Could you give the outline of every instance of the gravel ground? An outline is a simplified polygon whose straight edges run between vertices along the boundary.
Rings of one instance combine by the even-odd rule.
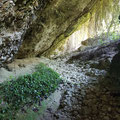
[[[31,60],[24,60],[25,61],[23,64],[23,60],[22,60],[18,62],[16,62],[16,66],[18,66],[18,64],[21,70],[21,67],[24,74],[24,69],[27,70],[29,68],[32,68],[33,71],[33,66],[41,62],[45,63],[47,66],[53,69],[59,73],[64,80],[64,82],[62,83],[57,91],[59,92],[62,91],[58,100],[57,101],[58,96],[57,94],[55,95],[53,101],[57,100],[56,101],[56,109],[52,106],[54,102],[51,102],[51,105],[49,105],[42,118],[38,118],[38,120],[120,120],[120,95],[116,96],[112,95],[108,87],[105,82],[107,78],[106,77],[107,71],[103,69],[98,69],[103,67],[100,66],[107,64],[103,62],[105,61],[103,58],[102,64],[98,64],[102,61],[100,60],[94,61],[96,60],[84,61],[74,60],[71,62],[67,62],[69,59],[69,57],[62,58],[58,58],[54,60],[51,60],[47,58],[43,57],[39,58],[35,58]],[[12,71],[12,65],[8,65],[8,69]],[[16,72],[20,71],[17,68]],[[28,64],[28,68],[27,68],[26,62]],[[20,66],[21,62],[23,66]],[[32,63],[30,62],[33,61]]]
[[[49,61],[49,59],[41,58],[41,61],[56,71],[63,77],[65,82],[64,83],[61,87],[62,91],[64,88],[64,93],[63,93],[61,98],[60,103],[56,112],[51,113],[51,118],[49,114],[49,120],[98,120],[120,120],[120,101],[119,103],[120,97],[116,96],[112,95],[110,90],[106,83],[107,75],[107,71],[102,69],[98,69],[100,64],[101,60],[97,61],[87,61],[81,62],[78,60],[74,60],[70,63],[67,63],[68,58],[52,60]],[[105,61],[102,57],[103,63],[103,65],[105,65],[104,61]],[[48,119],[47,115],[45,118],[44,116],[44,120]],[[98,63],[98,66],[95,64]],[[94,67],[90,66],[95,66],[95,69]],[[102,68],[102,66],[99,67]]]

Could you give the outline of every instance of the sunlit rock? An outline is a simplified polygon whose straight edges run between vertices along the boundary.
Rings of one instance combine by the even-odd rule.
[[[1,0],[0,5],[0,62],[3,63],[10,62],[16,54],[16,58],[23,58],[28,57],[39,56],[43,55],[49,57],[56,57],[66,53],[68,53],[77,49],[81,46],[81,41],[98,36],[107,31],[117,30],[119,29],[115,28],[118,23],[114,21],[118,20],[119,8],[118,0],[115,1],[111,0],[102,1],[96,0],[85,0],[87,1],[79,0],[55,0],[57,1],[51,0],[32,0],[28,1],[24,0],[25,1],[11,0]]]

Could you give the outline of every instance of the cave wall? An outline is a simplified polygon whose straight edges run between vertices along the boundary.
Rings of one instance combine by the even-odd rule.
[[[18,54],[18,57],[29,57],[38,55],[38,56],[44,53],[48,58],[50,54],[53,50],[54,51],[54,47],[59,46],[58,43],[59,43],[63,45],[65,40],[72,32],[76,30],[76,26],[78,19],[79,19],[85,14],[89,12],[89,11],[96,2],[98,0],[85,0],[87,1],[79,0],[70,0],[72,1],[66,0],[57,0],[53,2],[48,6],[46,8],[43,12],[39,14],[39,12],[38,12],[36,21],[31,27],[28,31],[28,34],[26,34],[25,38],[21,47]],[[51,48],[52,50],[50,50]]]
[[[104,42],[109,42],[107,41],[113,40],[120,39],[120,25],[118,17],[120,14],[120,7],[119,0],[115,1],[107,0],[100,0],[102,1],[97,1],[95,5],[93,7],[86,15],[88,17],[84,17],[79,20],[83,20],[85,22],[80,22],[80,23],[77,28],[77,31],[76,31],[72,34],[66,39],[64,40],[64,44],[58,43],[60,45],[56,45],[52,52],[52,49],[50,49],[50,52],[47,51],[51,58],[52,57],[57,57],[64,54],[72,52],[78,49],[79,47],[79,50],[83,50],[84,49],[88,46],[95,46],[100,44]],[[59,47],[55,47],[57,46],[59,46]]]
[[[19,47],[21,46],[24,39],[24,37],[27,31],[31,24],[32,24],[35,22],[37,15],[36,17],[36,13],[39,9],[40,13],[46,7],[49,2],[49,0],[43,0],[45,1],[39,0],[0,0],[0,67],[4,64],[2,63],[7,63],[12,61],[16,53],[18,53]]]
[[[38,56],[43,55],[49,57],[53,56],[53,57],[58,54],[60,55],[62,53],[58,51],[64,51],[68,50],[70,44],[73,45],[68,41],[70,35],[71,35],[76,31],[81,29],[86,25],[83,23],[89,24],[87,25],[85,26],[90,29],[85,30],[90,34],[89,37],[93,33],[89,33],[91,32],[95,33],[96,28],[95,27],[96,25],[98,29],[101,25],[101,20],[108,17],[106,17],[111,10],[114,14],[113,10],[114,11],[111,7],[111,5],[113,9],[114,3],[117,7],[118,5],[119,0],[113,1],[115,0],[105,0],[107,1],[101,0],[102,1],[96,0],[70,0],[72,1],[66,0],[20,0],[22,1],[16,0],[1,0],[0,3],[0,66],[4,63],[10,62],[16,54],[16,58],[21,58]],[[91,26],[91,22],[95,24]],[[84,36],[84,31],[82,32],[83,36]],[[93,16],[96,17],[92,20]],[[106,12],[103,11],[106,9]],[[98,14],[101,13],[100,15]]]

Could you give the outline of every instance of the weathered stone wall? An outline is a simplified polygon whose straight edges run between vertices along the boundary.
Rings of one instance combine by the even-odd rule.
[[[53,53],[52,51],[51,53],[52,49],[50,49],[50,57],[56,57],[60,55],[64,55],[66,52],[69,53],[73,51],[77,50],[77,48],[83,49],[87,46],[94,46],[102,43],[105,42],[112,40],[119,39],[120,37],[120,24],[118,18],[120,11],[119,0],[114,1],[110,0],[100,0],[102,1],[98,1],[94,6],[88,13],[88,18],[81,18],[82,21],[82,19],[86,22],[80,22],[82,23],[78,26],[78,30],[71,35],[65,40],[64,44],[56,45],[57,46],[55,50],[53,48]],[[81,41],[82,43],[81,45]],[[84,47],[83,45],[84,43]]]
[[[66,44],[68,37],[73,34],[72,33],[81,28],[84,23],[91,19],[91,18],[94,14],[98,15],[97,19],[101,20],[106,17],[111,9],[111,5],[113,5],[113,0],[106,0],[106,2],[103,1],[105,0],[98,1],[100,0],[45,0],[20,0],[22,1],[16,0],[1,0],[0,3],[0,64],[4,63],[9,62],[12,60],[16,53],[17,53],[17,58],[21,58],[35,56],[44,55],[48,57],[52,56],[51,55],[57,54],[59,53],[54,51],[56,50],[60,51],[64,50],[64,48],[68,49],[69,46],[66,47],[65,42]],[[108,12],[104,12],[107,13],[103,15],[104,11],[100,12],[103,14],[99,15],[99,11],[104,10],[102,9],[107,9]],[[89,28],[96,30],[89,23]],[[100,22],[94,22],[97,23],[100,27],[101,23]],[[118,2],[114,4],[117,6]]]
[[[56,43],[60,42],[60,44],[64,44],[64,39],[68,37],[75,29],[76,31],[76,26],[73,26],[77,24],[78,19],[79,19],[85,14],[89,12],[89,11],[96,2],[98,0],[85,0],[87,1],[79,0],[57,0],[55,1],[54,1],[48,6],[46,8],[41,14],[38,13],[36,22],[31,27],[26,35],[18,55],[19,59],[21,57],[28,57],[38,55],[42,55],[40,54],[45,53],[47,57],[49,56],[50,52],[54,51],[55,50],[54,47],[56,47]],[[47,54],[48,49],[53,49],[49,51]],[[57,45],[59,46],[58,43]]]
[[[24,36],[26,33],[26,31],[30,26],[36,19],[36,13],[35,13],[37,10],[38,9],[42,11],[42,7],[43,9],[45,7],[45,3],[46,1],[41,2],[40,0],[39,2],[36,0],[20,0],[22,1],[16,0],[1,0],[0,3],[0,66],[4,63],[10,62],[18,51],[18,50],[21,45],[24,38]]]

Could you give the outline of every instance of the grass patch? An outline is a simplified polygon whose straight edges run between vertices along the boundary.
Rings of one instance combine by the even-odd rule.
[[[61,81],[61,79],[58,73],[57,73],[50,68],[46,67],[43,63],[41,63],[35,67],[36,70],[37,71],[32,74],[30,74],[18,77],[17,79],[13,79],[10,81],[5,82],[1,84],[0,85],[0,120],[11,120],[15,119],[16,113],[22,108],[27,105],[28,106],[38,103],[43,100],[43,99],[48,97],[49,95],[55,91]]]

